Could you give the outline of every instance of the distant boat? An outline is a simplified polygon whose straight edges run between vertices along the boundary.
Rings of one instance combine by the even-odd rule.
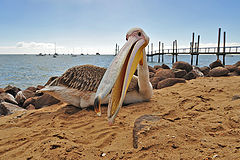
[[[54,54],[53,57],[54,58],[58,57]]]
[[[38,53],[40,54],[36,55],[37,56],[45,56],[47,54]]]
[[[60,55],[56,53],[52,54],[55,56],[59,56]]]
[[[97,52],[96,55],[100,55],[101,54]]]

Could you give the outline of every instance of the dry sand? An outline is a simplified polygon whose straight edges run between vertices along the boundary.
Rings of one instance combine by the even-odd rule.
[[[129,105],[122,107],[114,125],[109,127],[106,117],[106,107],[103,107],[103,113],[102,117],[97,117],[93,110],[89,109],[80,110],[73,107],[62,104],[55,105],[38,110],[34,110],[25,112],[19,112],[12,115],[0,118],[0,159],[49,159],[89,159],[93,160],[98,159],[172,159],[194,159],[199,160],[204,159],[225,159],[229,160],[240,159],[240,99],[236,100],[232,100],[233,95],[240,95],[240,76],[238,77],[224,77],[216,78],[208,77],[191,80],[184,84],[180,84],[159,90],[154,90],[154,95],[150,102]],[[136,149],[132,146],[134,145],[139,147]],[[137,120],[134,129],[134,123],[137,118]]]

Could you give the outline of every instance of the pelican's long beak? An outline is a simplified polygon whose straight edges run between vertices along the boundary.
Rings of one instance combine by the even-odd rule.
[[[109,101],[108,108],[108,114],[109,124],[112,124],[120,109],[124,100],[129,85],[139,63],[142,64],[143,56],[143,50],[146,46],[148,43],[145,39],[136,37],[137,36],[130,36],[127,41],[121,49],[117,56],[115,57],[110,66],[105,73],[101,81],[97,91],[94,104],[95,108],[95,112],[96,111],[98,115],[101,115],[101,100],[107,96],[110,92],[112,90]]]

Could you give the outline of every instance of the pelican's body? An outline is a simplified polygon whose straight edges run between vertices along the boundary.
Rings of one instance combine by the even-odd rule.
[[[80,108],[85,108],[94,105],[94,100],[96,93],[98,87],[103,76],[106,71],[106,68],[99,67],[92,65],[83,65],[79,66],[76,66],[69,69],[60,77],[57,78],[43,89],[42,88],[41,92],[45,92],[49,94],[62,101]],[[127,91],[125,99],[123,103],[127,104],[145,101],[149,99],[143,95],[140,95],[138,77],[134,76]],[[102,104],[107,104],[109,100],[109,95],[102,102]],[[139,72],[138,75],[142,75]]]
[[[109,123],[112,124],[122,104],[126,104],[147,101],[151,98],[153,93],[151,84],[149,80],[149,72],[146,57],[145,48],[149,41],[148,36],[139,28],[134,28],[129,31],[126,36],[127,41],[118,54],[113,60],[108,69],[90,65],[77,66],[69,69],[60,77],[59,77],[40,91],[41,92],[46,92],[60,100],[66,102],[75,106],[83,108],[94,105],[96,113],[101,116],[101,110],[100,108],[101,104],[108,104],[108,113]],[[138,65],[138,77],[133,75],[137,67]]]

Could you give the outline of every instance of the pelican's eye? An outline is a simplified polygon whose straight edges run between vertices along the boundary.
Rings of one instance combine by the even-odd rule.
[[[141,36],[141,32],[138,32],[138,36],[140,37]]]

